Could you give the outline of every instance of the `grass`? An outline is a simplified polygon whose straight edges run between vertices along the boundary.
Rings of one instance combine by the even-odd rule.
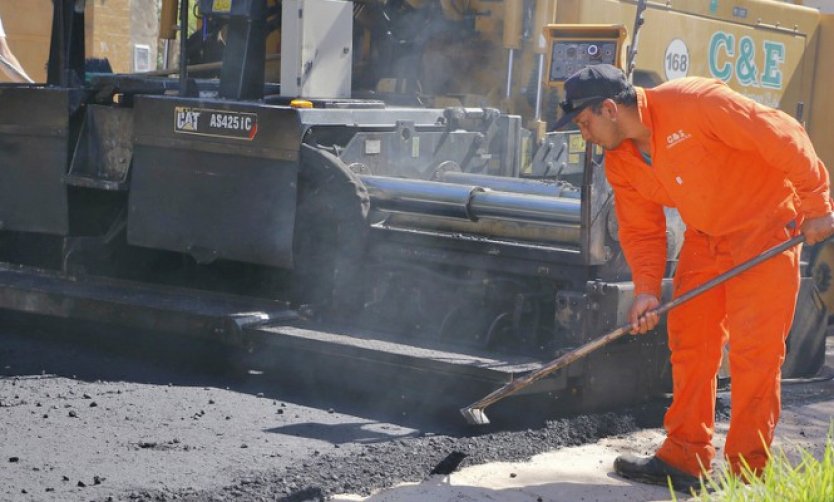
[[[727,471],[716,473],[706,479],[702,488],[693,500],[708,502],[751,502],[755,501],[792,502],[811,502],[834,501],[834,445],[830,430],[821,459],[816,459],[808,450],[800,449],[800,458],[794,466],[782,450],[771,452],[771,457],[761,477],[753,476],[749,469],[744,469],[743,476],[752,480],[748,485],[741,478],[733,475]],[[675,493],[669,487],[674,501],[678,500]]]

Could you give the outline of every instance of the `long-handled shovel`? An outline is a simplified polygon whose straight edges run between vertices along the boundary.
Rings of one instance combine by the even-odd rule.
[[[605,335],[575,349],[546,364],[541,368],[511,382],[484,397],[480,400],[460,410],[467,422],[472,425],[485,425],[490,423],[484,412],[485,408],[566,366],[630,332],[632,328],[630,323],[621,326]],[[757,256],[723,273],[700,286],[689,291],[655,309],[654,313],[661,315],[770,258],[794,246],[804,242],[804,236],[800,235],[769,249]]]

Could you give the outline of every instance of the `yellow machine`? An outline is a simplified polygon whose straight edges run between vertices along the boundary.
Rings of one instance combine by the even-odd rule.
[[[826,90],[826,80],[834,76],[834,59],[822,57],[834,50],[834,15],[821,13],[815,9],[777,0],[748,0],[740,2],[678,0],[674,2],[648,2],[640,32],[641,41],[635,59],[634,78],[637,85],[652,86],[664,81],[685,76],[703,76],[721,79],[738,91],[764,104],[780,108],[805,122],[820,155],[828,166],[834,164],[834,141],[825,129],[825,120],[834,110],[834,100]],[[533,105],[518,97],[536,92],[528,78],[535,74],[538,57],[546,51],[544,33],[548,24],[593,26],[598,25],[621,26],[632,32],[637,2],[625,0],[509,0],[501,2],[471,0],[465,1],[416,2],[412,13],[437,7],[448,18],[471,18],[473,30],[467,34],[451,35],[442,31],[431,35],[423,50],[423,68],[418,80],[425,96],[435,101],[458,99],[464,102],[483,101],[506,107],[529,118],[536,114]],[[358,26],[370,31],[374,28],[372,21],[359,16]],[[378,83],[394,87],[390,81]]]
[[[677,0],[673,2],[648,2],[643,16],[638,49],[634,59],[633,78],[636,85],[650,87],[674,78],[697,76],[717,78],[758,102],[784,110],[805,124],[819,155],[830,170],[834,164],[834,136],[829,118],[834,114],[834,97],[827,87],[834,73],[834,16],[797,3],[772,0],[748,0],[736,2],[697,0]],[[403,19],[431,18],[418,13],[434,8],[447,19],[471,19],[470,32],[452,34],[438,29],[424,46],[419,74],[411,77],[405,72],[375,81],[376,90],[412,89],[427,106],[491,106],[522,115],[529,129],[541,135],[547,121],[554,121],[560,84],[547,82],[546,35],[571,29],[574,37],[600,36],[599,30],[614,30],[607,37],[614,39],[624,36],[623,50],[630,45],[638,2],[631,0],[507,0],[500,2],[474,0],[409,1],[412,10],[403,15]],[[818,248],[810,258],[817,285],[830,311],[834,311],[834,243]],[[373,20],[358,16],[358,26],[370,33],[374,28]],[[624,66],[625,54],[616,54],[616,63]],[[366,43],[364,56],[373,52],[372,46]]]

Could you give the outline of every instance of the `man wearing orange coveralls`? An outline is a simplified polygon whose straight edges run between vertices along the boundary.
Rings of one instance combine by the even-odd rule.
[[[606,148],[606,175],[614,191],[620,241],[633,275],[635,297],[629,312],[633,335],[646,333],[658,324],[658,316],[650,311],[658,306],[666,255],[666,230],[663,206],[676,207],[687,227],[674,283],[676,297],[801,231],[810,245],[834,234],[828,174],[801,125],[785,113],[761,105],[737,93],[718,80],[685,77],[648,89],[631,86],[620,69],[609,65],[594,65],[575,73],[565,83],[564,115],[556,124],[557,129],[573,119],[585,139]],[[717,375],[724,343],[729,339],[732,414],[724,452],[731,468],[737,475],[745,461],[758,475],[767,461],[767,453],[780,412],[780,371],[799,286],[799,246],[771,259],[668,313],[668,331],[674,382],[673,401],[663,421],[668,435],[654,456],[643,458],[627,455],[616,458],[615,472],[630,479],[666,485],[668,476],[678,490],[698,486],[702,468],[709,471],[716,451],[710,442],[713,436]]]

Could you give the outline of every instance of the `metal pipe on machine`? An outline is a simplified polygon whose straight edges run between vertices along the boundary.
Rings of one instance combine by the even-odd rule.
[[[540,223],[580,223],[580,209],[581,203],[579,199],[574,199],[493,191],[475,192],[469,209],[476,218],[488,218]]]
[[[478,186],[375,176],[359,176],[366,186],[373,203],[379,209],[395,212],[415,213],[436,216],[466,219],[476,221],[481,218],[489,218],[525,222],[563,224],[580,224],[580,199],[489,190]]]
[[[474,222],[469,220],[435,217],[417,214],[401,213],[390,213],[385,223],[400,228],[412,228],[433,231],[448,232],[454,234],[467,234],[487,238],[495,238],[522,243],[534,243],[538,245],[558,244],[563,245],[578,245],[582,235],[580,224],[560,223],[548,223],[544,224],[507,220],[484,219]]]
[[[180,63],[179,80],[179,96],[187,96],[187,83],[188,79],[187,62],[187,49],[188,27],[188,20],[189,16],[188,9],[188,0],[181,0],[180,7],[180,48],[179,59]]]
[[[503,43],[508,52],[505,94],[505,99],[509,99],[512,97],[513,77],[515,70],[514,62],[516,54],[521,48],[521,42],[523,27],[523,20],[522,16],[523,2],[520,0],[504,0],[504,22]]]
[[[525,179],[503,176],[497,176],[450,171],[440,174],[438,181],[457,184],[474,185],[499,191],[556,197],[575,198],[580,198],[579,189],[565,183],[532,179]]]
[[[173,45],[172,41],[176,39],[177,29],[178,31],[177,16],[178,8],[176,0],[163,0],[160,9],[159,34],[159,38],[163,41],[162,62],[162,69],[170,69],[171,50]]]
[[[538,122],[542,116],[542,106],[544,82],[546,43],[543,33],[544,26],[555,21],[557,4],[554,0],[538,0],[536,4],[534,22],[534,44],[537,68],[536,94],[534,114],[535,114],[534,120]]]
[[[395,212],[415,213],[436,216],[474,220],[469,210],[473,192],[484,190],[479,187],[455,184],[434,182],[419,180],[378,176],[360,176],[361,180],[365,185],[374,204],[380,209]]]

